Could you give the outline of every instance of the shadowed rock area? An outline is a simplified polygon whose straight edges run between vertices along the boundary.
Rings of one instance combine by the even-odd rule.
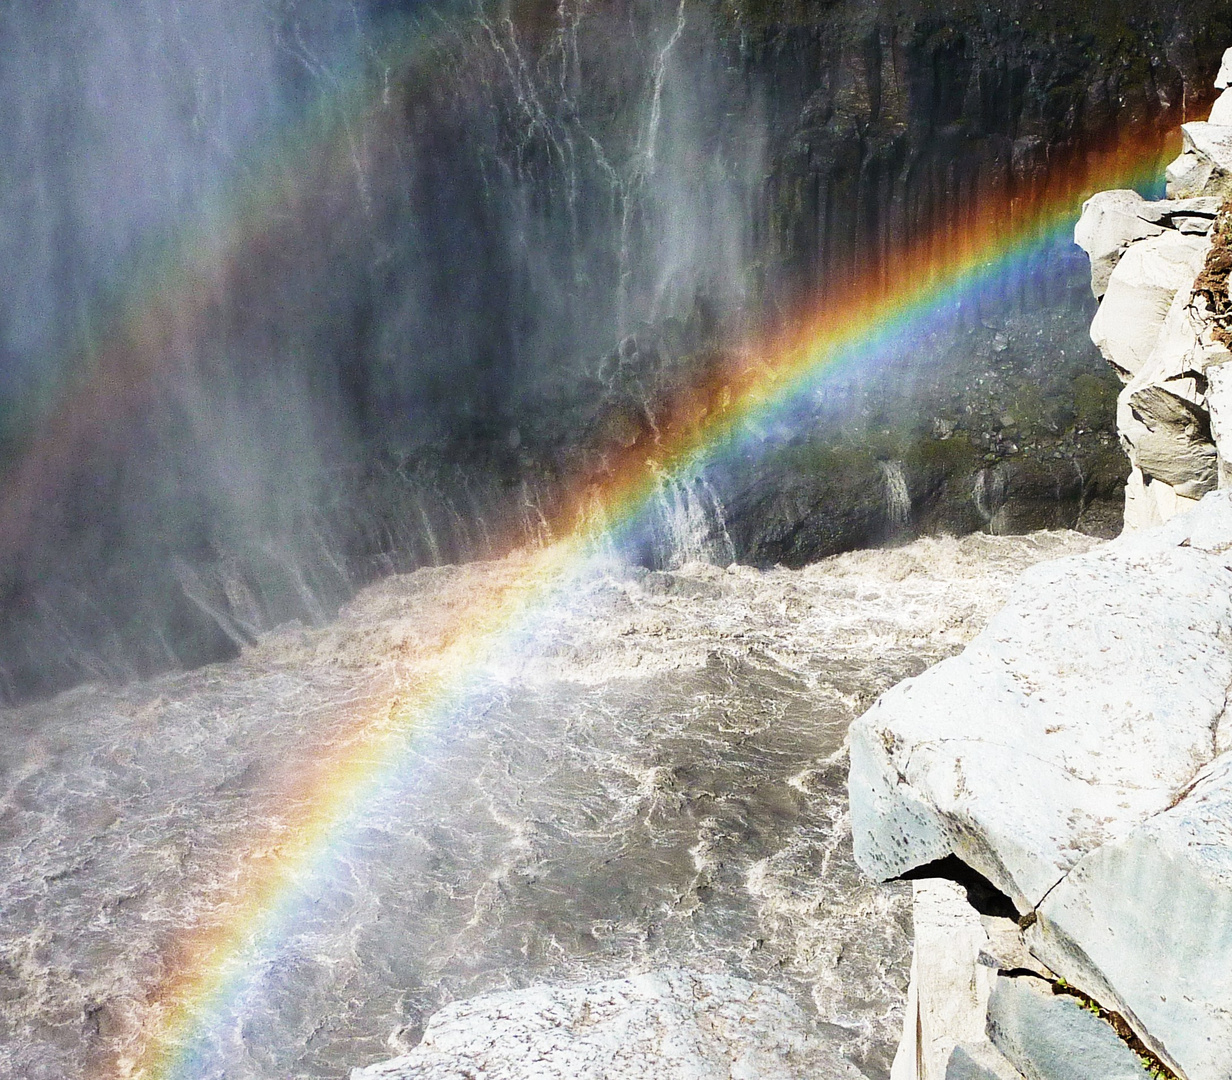
[[[0,145],[14,169],[4,192],[0,259],[14,270],[0,305],[4,419],[0,440],[0,695],[10,702],[101,677],[121,681],[232,656],[255,636],[292,618],[320,626],[361,586],[388,572],[500,554],[538,535],[561,479],[601,466],[607,449],[651,444],[670,422],[664,403],[706,383],[716,361],[752,334],[789,327],[855,274],[892,278],[891,252],[926,235],[949,235],[1057,177],[1088,148],[1160,138],[1209,96],[1209,74],[1231,29],[1227,13],[1195,0],[1106,4],[868,2],[515,3],[505,15],[452,7],[417,24],[401,3],[258,2],[225,19],[218,4],[125,6],[82,0],[57,13],[31,0],[4,7],[0,86],[14,106],[0,122]],[[1084,336],[1091,309],[1079,253],[1050,250],[875,359],[835,375],[809,407],[709,484],[691,512],[744,563],[800,565],[841,550],[932,532],[1078,526],[1107,534],[1126,467],[1112,439],[1114,385]],[[675,561],[658,538],[676,528],[663,514],[635,555],[652,566]],[[907,490],[889,499],[887,475]]]

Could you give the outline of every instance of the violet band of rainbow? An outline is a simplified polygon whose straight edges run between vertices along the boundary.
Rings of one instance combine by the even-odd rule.
[[[518,642],[533,641],[578,580],[593,572],[602,543],[639,526],[663,478],[749,451],[748,427],[791,415],[803,398],[831,373],[858,365],[892,341],[907,341],[939,311],[979,285],[1021,273],[1034,255],[1073,227],[1083,196],[1108,188],[1141,186],[1155,181],[1164,156],[1156,136],[1129,133],[1110,149],[1059,162],[1039,190],[991,191],[935,233],[918,238],[849,282],[824,288],[814,310],[797,312],[790,332],[731,350],[725,365],[664,410],[675,419],[662,436],[613,453],[601,470],[565,479],[550,522],[556,542],[531,554],[521,574],[481,606],[465,611],[429,669],[411,685],[389,684],[385,702],[362,719],[286,793],[282,843],[271,857],[249,859],[232,885],[233,901],[223,925],[187,925],[177,936],[163,981],[151,994],[150,1020],[139,1044],[105,1075],[178,1080],[198,1077],[211,1032],[242,1017],[256,990],[256,974],[286,939],[313,894],[326,887],[363,817],[407,767],[415,740],[451,721],[495,653]],[[352,89],[341,118],[317,117],[300,134],[280,144],[274,161],[233,202],[219,207],[123,302],[106,339],[90,352],[0,491],[0,552],[22,543],[38,504],[54,497],[83,445],[123,419],[173,361],[177,343],[198,333],[237,253],[277,229],[278,218],[298,196],[289,160],[314,160],[318,170],[350,169],[355,134],[378,141],[388,122],[379,95]]]
[[[924,252],[903,252],[893,276],[832,293],[820,314],[771,351],[748,348],[719,377],[719,388],[710,387],[713,407],[698,423],[676,425],[676,436],[652,445],[637,445],[600,475],[579,477],[551,523],[558,541],[534,553],[524,571],[482,607],[467,611],[436,660],[431,676],[412,687],[390,686],[390,707],[378,709],[304,779],[290,802],[298,809],[284,831],[291,837],[275,859],[254,860],[234,889],[241,900],[224,926],[184,934],[176,951],[180,966],[157,991],[160,1004],[140,1054],[126,1063],[122,1074],[160,1080],[196,1079],[211,1031],[238,1022],[254,992],[256,972],[278,949],[311,896],[328,887],[330,873],[365,813],[406,766],[414,740],[450,721],[473,688],[475,676],[495,654],[517,640],[533,640],[580,577],[589,574],[605,538],[618,538],[642,520],[663,476],[702,466],[724,455],[745,452],[744,428],[791,412],[829,373],[856,364],[891,341],[909,342],[937,311],[949,308],[968,291],[1021,271],[1023,264],[1073,226],[1084,188],[1066,187],[1021,215],[1016,229],[979,228],[957,238],[934,240]],[[1160,162],[1158,146],[1126,161],[1122,150],[1108,166],[1086,176],[1084,187],[1132,186],[1151,180]]]

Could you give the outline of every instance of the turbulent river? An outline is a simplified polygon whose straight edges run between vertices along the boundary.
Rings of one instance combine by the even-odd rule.
[[[1085,550],[1097,542],[1074,533],[927,539],[897,549],[849,553],[797,571],[690,565],[673,572],[618,569],[586,584],[531,643],[486,672],[465,707],[416,743],[403,796],[371,810],[335,877],[266,963],[241,1020],[209,1031],[209,1077],[333,1077],[414,1046],[427,1018],[445,1003],[487,991],[545,982],[572,984],[668,966],[735,975],[784,990],[815,1018],[832,1045],[872,1078],[885,1077],[897,1038],[912,946],[908,887],[869,884],[853,866],[845,796],[845,729],[879,692],[963,647],[1003,601],[1018,571],[1039,560]],[[375,709],[461,615],[521,571],[524,555],[498,561],[421,570],[368,587],[325,629],[282,628],[228,663],[125,688],[90,686],[0,715],[0,1075],[38,1080],[126,1074],[153,1016],[172,1005],[181,929],[228,919],[241,864],[273,852],[294,819],[291,777]]]

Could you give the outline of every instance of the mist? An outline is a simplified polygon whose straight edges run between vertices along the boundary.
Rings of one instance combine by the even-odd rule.
[[[3,512],[0,516],[0,693],[10,701],[88,680],[127,680],[232,656],[275,625],[326,623],[359,586],[389,572],[482,557],[550,539],[543,528],[564,479],[601,466],[605,449],[654,439],[664,403],[705,379],[729,348],[787,325],[831,284],[881,264],[899,241],[962,222],[982,193],[1038,181],[1056,148],[1115,138],[1126,123],[1166,131],[1230,32],[1222,23],[1130,5],[1120,17],[1137,39],[1096,38],[1073,12],[1046,26],[972,9],[953,27],[927,5],[840,5],[807,20],[790,5],[533,3],[477,6],[274,0],[194,3],[8,3],[0,17],[0,152],[5,162],[0,201]],[[1074,379],[1107,377],[1084,335],[1091,307],[1080,256],[1064,251],[952,312],[922,339],[838,380],[790,430],[766,433],[766,452],[664,492],[630,558],[663,566],[691,557],[798,565],[835,551],[926,531],[988,528],[995,514],[970,496],[983,470],[1029,508],[1005,528],[1064,522],[1116,489],[1116,447],[1086,438],[1100,418],[1074,409]],[[1042,404],[1020,423],[1054,434],[1068,480],[1003,464],[1003,438],[982,421],[1012,407],[977,388],[989,364],[1045,386]],[[940,467],[912,457],[939,417],[970,435],[969,451]],[[1119,77],[1114,59],[1145,44],[1149,74]],[[887,500],[886,464],[896,462],[914,509]]]

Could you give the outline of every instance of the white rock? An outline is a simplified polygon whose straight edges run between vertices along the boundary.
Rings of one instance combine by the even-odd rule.
[[[1210,114],[1208,122],[1214,125],[1228,127],[1232,127],[1232,92],[1225,90],[1216,101]]]
[[[1223,201],[1217,197],[1207,196],[1182,199],[1169,199],[1153,201],[1142,201],[1136,212],[1146,221],[1169,226],[1179,217],[1199,216],[1214,220]]]
[[[1232,754],[1224,753],[1176,806],[1147,821],[1121,840],[1103,846],[1083,858],[1042,904],[1032,938],[1033,948],[1072,983],[1089,987],[1102,1003],[1119,1011],[1154,1050],[1189,1080],[1224,1080],[1232,1074]],[[1220,745],[1229,743],[1226,721],[1214,735]]]
[[[566,988],[541,987],[488,994],[446,1006],[429,1020],[422,1042],[410,1054],[351,1072],[351,1080],[461,1080],[467,1076],[487,1080],[644,1080],[650,1076],[680,1080],[864,1080],[860,1071],[828,1050],[798,1005],[780,992],[729,976],[666,970],[582,987]]]
[[[1209,417],[1205,409],[1162,385],[1154,384],[1139,386],[1136,379],[1118,396],[1117,425],[1123,441],[1127,444],[1132,463],[1147,478],[1165,483],[1179,496],[1195,500],[1217,486],[1217,454],[1210,432]]]
[[[1232,47],[1225,51],[1220,68],[1214,83],[1215,88],[1222,90],[1232,86]]]
[[[1166,192],[1169,198],[1180,198],[1204,191],[1211,175],[1212,164],[1192,151],[1185,150],[1165,168]]]
[[[1030,911],[1089,851],[1126,838],[1143,820],[1166,809],[1214,753],[1211,731],[1221,715],[1232,674],[1232,571],[1213,549],[1232,544],[1232,493],[1209,494],[1193,511],[1150,533],[1131,534],[1084,556],[1042,564],[1024,575],[1010,602],[965,652],[890,690],[851,728],[850,800],[856,859],[869,875],[884,880],[953,852],[1008,894],[1021,912]]]
[[[1193,122],[1182,126],[1183,147],[1181,155],[1166,169],[1168,198],[1185,198],[1197,196],[1227,196],[1232,193],[1232,128],[1204,122]]]
[[[1217,485],[1217,457],[1204,396],[1207,351],[1199,338],[1200,327],[1192,313],[1192,294],[1187,288],[1178,290],[1157,336],[1151,355],[1117,398],[1117,429],[1134,470],[1126,497],[1126,526],[1131,529],[1163,523]],[[1203,239],[1202,259],[1210,241]]]
[[[1000,1055],[986,1038],[987,1005],[998,971],[982,959],[991,943],[981,915],[969,904],[963,887],[945,879],[926,879],[913,882],[914,952],[903,1035],[891,1071],[890,1080],[947,1080],[950,1062],[956,1047],[962,1046],[966,1054],[986,1069],[993,1067]],[[1017,1075],[1002,1057],[1000,1075]]]
[[[1170,486],[1161,481],[1145,479],[1141,470],[1134,466],[1126,482],[1124,524],[1126,533],[1159,527],[1177,515],[1185,513],[1197,506],[1198,500],[1186,498],[1180,495]]]
[[[1198,406],[1204,399],[1195,378],[1200,376],[1206,363],[1205,351],[1199,337],[1202,327],[1194,315],[1192,288],[1182,287],[1176,293],[1157,335],[1154,348],[1130,385],[1133,391],[1152,385],[1164,386]],[[1205,263],[1211,241],[1207,236],[1195,239],[1194,262]]]
[[[1189,290],[1203,265],[1210,242],[1203,236],[1186,235],[1167,229],[1159,235],[1136,242],[1129,247],[1111,273],[1105,295],[1091,327],[1091,337],[1106,359],[1128,380],[1142,369],[1154,351],[1161,330],[1177,293],[1182,289]]]
[[[1142,203],[1137,212],[1146,221],[1186,233],[1205,235],[1210,231],[1222,202],[1220,198],[1212,196],[1201,196],[1187,199],[1171,199]]]
[[[1109,277],[1128,245],[1134,241],[1162,233],[1163,226],[1146,219],[1140,212],[1146,201],[1134,190],[1115,190],[1098,193],[1083,204],[1082,213],[1074,232],[1075,243],[1085,251],[1090,258],[1092,291],[1097,298],[1102,297],[1107,289]]]
[[[1220,467],[1219,487],[1224,488],[1232,486],[1232,355],[1222,363],[1211,364],[1205,368],[1207,387],[1205,397],[1211,420],[1212,433],[1219,457]]]

